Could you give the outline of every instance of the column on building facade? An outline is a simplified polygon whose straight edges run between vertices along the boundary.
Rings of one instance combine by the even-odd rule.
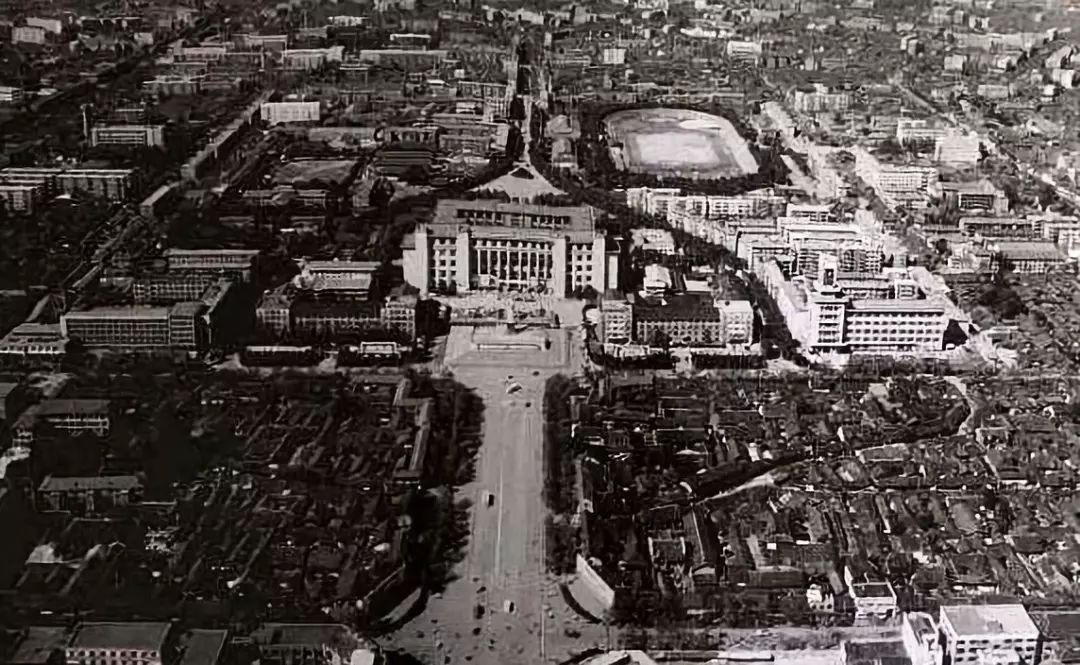
[[[590,259],[591,263],[591,286],[599,293],[604,293],[606,285],[606,239],[602,234],[593,239]]]
[[[557,296],[565,296],[567,293],[567,275],[568,245],[566,237],[557,237],[552,244],[551,272],[552,276],[551,282],[549,285]]]
[[[429,292],[430,277],[433,267],[430,254],[429,242],[427,229],[422,226],[418,226],[414,234],[414,250],[403,252],[403,269],[405,281],[409,284],[419,289],[422,296],[427,296]]]
[[[612,252],[606,255],[607,266],[606,283],[607,289],[612,289],[617,290],[619,287],[619,262],[620,258],[618,252]]]
[[[458,233],[456,237],[456,275],[455,279],[458,291],[469,291],[471,286],[470,277],[472,272],[471,265],[471,233],[467,230],[463,230]]]

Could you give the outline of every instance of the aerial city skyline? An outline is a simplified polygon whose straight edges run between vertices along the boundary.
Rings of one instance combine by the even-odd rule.
[[[16,665],[683,665],[1056,665],[1080,662],[1080,181],[1080,6],[1068,0],[621,0],[584,3],[452,0],[129,1],[21,0],[5,4],[0,34],[0,662]]]

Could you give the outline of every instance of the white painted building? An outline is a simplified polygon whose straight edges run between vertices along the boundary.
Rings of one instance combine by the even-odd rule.
[[[998,605],[943,605],[940,610],[939,629],[942,640],[943,657],[941,662],[951,665],[963,665],[993,660],[1001,656],[1008,657],[1014,653],[1024,665],[1038,665],[1041,659],[1041,634],[1024,607],[1020,604]]]
[[[976,134],[968,135],[947,135],[939,137],[935,140],[935,148],[934,157],[936,162],[952,165],[972,165],[978,162],[982,155],[980,137]]]
[[[261,117],[269,126],[285,123],[304,122],[318,122],[321,115],[321,106],[319,101],[284,101],[282,102],[270,102],[262,104],[260,111]]]

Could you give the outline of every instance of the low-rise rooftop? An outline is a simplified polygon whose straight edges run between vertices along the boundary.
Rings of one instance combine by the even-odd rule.
[[[171,627],[171,623],[157,622],[95,622],[80,624],[68,645],[68,649],[126,649],[156,651],[160,652]]]

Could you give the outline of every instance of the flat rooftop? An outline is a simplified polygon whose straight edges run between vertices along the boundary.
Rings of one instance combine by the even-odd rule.
[[[109,412],[110,401],[106,399],[79,399],[51,399],[45,400],[33,407],[38,414],[42,416],[76,414],[103,414]]]
[[[958,636],[983,636],[999,638],[1008,635],[1037,636],[1040,632],[1024,607],[1019,604],[1000,605],[949,605],[941,607],[942,621],[948,622]]]
[[[171,623],[157,622],[103,622],[101,623],[81,623],[77,629],[74,636],[68,645],[68,649],[110,649],[161,650],[171,626]]]
[[[999,242],[995,244],[996,250],[1008,259],[1017,260],[1063,260],[1064,256],[1054,243],[1050,242]]]
[[[455,200],[445,199],[438,202],[433,221],[437,224],[469,224],[517,227],[547,228],[548,224],[538,225],[546,221],[559,220],[558,227],[572,230],[585,230],[592,231],[594,227],[593,210],[586,206],[550,206],[527,203],[510,203],[492,200]]]
[[[228,634],[227,630],[193,629],[181,637],[180,646],[179,665],[209,665],[218,662],[224,649]]]
[[[101,307],[85,310],[68,312],[63,316],[67,319],[110,319],[133,320],[168,320],[170,308],[164,307],[140,307],[130,306],[128,307]]]
[[[143,487],[141,482],[136,476],[124,475],[123,476],[49,477],[45,478],[39,488],[39,492],[63,492],[88,490],[115,491],[133,490]]]

